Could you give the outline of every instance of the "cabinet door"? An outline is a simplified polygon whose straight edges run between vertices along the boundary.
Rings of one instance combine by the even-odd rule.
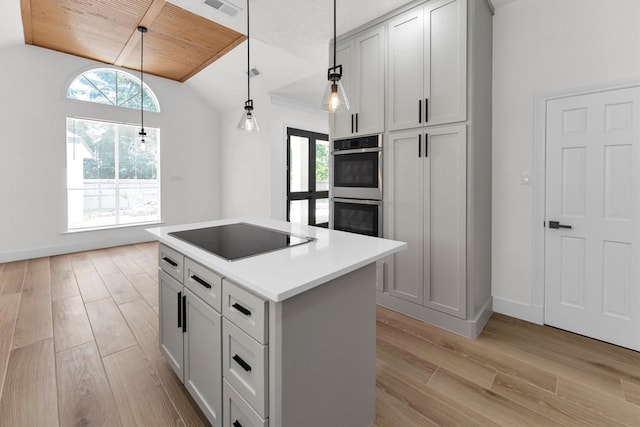
[[[388,105],[388,130],[394,130],[414,128],[422,125],[424,114],[423,96],[424,90],[424,32],[423,8],[416,8],[390,21],[388,25],[389,66],[388,91],[389,100]]]
[[[424,302],[425,306],[466,319],[466,150],[466,125],[433,129],[426,129],[428,155],[425,159],[424,191],[425,211],[424,251],[425,255],[424,270],[425,283]]]
[[[178,377],[182,380],[183,376],[183,351],[182,306],[183,286],[173,278],[160,269],[158,278],[159,282],[159,333],[160,349],[167,361]]]
[[[355,106],[352,110],[355,115],[355,132],[361,134],[384,133],[384,27],[379,27],[360,36],[355,39],[355,77],[351,86],[354,88]]]
[[[384,206],[387,228],[386,237],[407,242],[408,246],[407,250],[394,254],[388,277],[388,290],[389,294],[411,301],[422,304],[424,296],[423,274],[424,256],[423,233],[423,221],[424,213],[423,202],[424,140],[421,132],[416,130],[391,134],[385,144],[386,174],[387,180]]]
[[[466,120],[467,78],[466,60],[467,56],[467,21],[466,0],[444,0],[437,2],[429,2],[425,8],[424,19],[425,72],[423,109],[427,105],[428,110],[423,113],[428,115],[425,119],[427,125],[433,125],[463,121]]]
[[[222,406],[221,386],[222,382],[221,371],[221,315],[186,288],[186,332],[184,338],[185,359],[184,380],[185,386],[204,413],[209,421],[214,427],[222,425],[221,404]]]
[[[342,65],[342,76],[341,81],[346,94],[352,109],[339,113],[330,113],[331,137],[333,139],[349,136],[353,134],[352,130],[353,112],[356,107],[358,97],[354,97],[353,90],[352,77],[355,73],[355,65],[354,56],[355,44],[353,40],[349,40],[338,44],[336,55],[336,65]],[[330,60],[333,65],[333,47],[331,46]]]

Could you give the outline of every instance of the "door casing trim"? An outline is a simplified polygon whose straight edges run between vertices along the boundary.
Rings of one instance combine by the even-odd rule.
[[[527,320],[540,324],[544,324],[545,258],[545,234],[544,223],[545,219],[546,177],[546,119],[548,102],[564,98],[635,87],[640,87],[640,80],[626,80],[598,84],[547,93],[535,96],[534,142],[533,153],[533,197],[532,236],[533,248],[532,289],[531,308],[539,308],[537,315],[532,312],[534,319]]]

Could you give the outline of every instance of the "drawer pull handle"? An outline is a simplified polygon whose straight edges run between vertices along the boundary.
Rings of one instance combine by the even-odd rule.
[[[163,257],[162,260],[163,260],[174,267],[176,267],[179,265],[176,262],[171,259],[167,257]]]
[[[237,420],[235,420],[232,425],[234,426],[232,427],[243,427],[241,423]]]
[[[238,311],[247,316],[251,316],[251,311],[247,309],[241,305],[237,303],[235,303],[231,306],[234,308]]]
[[[244,361],[240,356],[236,354],[236,355],[233,356],[233,360],[239,365],[247,372],[250,372],[251,370],[251,366]]]
[[[178,292],[177,296],[177,300],[178,322],[178,328],[182,329],[182,292]]]
[[[195,275],[191,275],[191,279],[192,279],[201,285],[208,289],[211,289],[212,286],[208,283],[202,279]]]

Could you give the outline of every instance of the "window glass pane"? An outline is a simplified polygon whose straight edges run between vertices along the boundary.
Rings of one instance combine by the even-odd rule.
[[[139,82],[122,73],[118,73],[117,78],[117,85],[118,105],[130,108],[140,108],[140,86]]]
[[[112,103],[83,76],[80,77],[76,78],[69,87],[67,93],[67,98],[73,99],[104,104],[110,104]]]
[[[304,192],[309,191],[309,141],[307,138],[291,135],[290,140],[290,192]]]
[[[328,191],[329,187],[329,145],[328,141],[316,140],[316,191]]]
[[[147,135],[144,151],[141,147],[137,126],[124,125],[90,120],[68,118],[67,123],[67,177],[68,199],[68,229],[87,228],[124,224],[146,222],[159,220],[159,185],[158,166],[159,130],[155,128],[145,128]]]
[[[91,82],[99,92],[103,94],[113,105],[117,105],[117,95],[116,74],[115,70],[100,69],[94,70],[84,73],[85,78]]]
[[[290,202],[289,210],[290,212],[290,222],[308,225],[309,209],[309,205],[308,200],[294,200]]]
[[[315,214],[316,224],[321,224],[329,222],[329,199],[316,199],[316,210]]]

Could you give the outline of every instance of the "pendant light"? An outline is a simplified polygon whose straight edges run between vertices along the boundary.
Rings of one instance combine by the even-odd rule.
[[[336,10],[336,0],[334,0],[334,24],[333,51],[333,67],[328,69],[328,85],[323,97],[321,107],[323,111],[327,111],[333,113],[345,111],[350,109],[350,105],[342,84],[340,80],[342,76],[342,65],[336,65]]]
[[[141,114],[141,129],[138,134],[140,137],[140,150],[145,152],[146,148],[146,143],[145,138],[147,135],[144,128],[144,74],[143,69],[144,47],[144,35],[147,31],[147,28],[143,26],[138,26],[137,29],[141,34],[141,42],[140,75],[140,82],[141,90],[140,88],[141,98],[140,110]]]
[[[250,40],[249,21],[250,13],[249,6],[250,0],[247,0],[247,100],[244,106],[245,111],[242,116],[238,125],[238,129],[245,130],[249,132],[259,131],[258,125],[253,112],[253,101],[250,95],[250,80],[251,76],[250,69]]]

